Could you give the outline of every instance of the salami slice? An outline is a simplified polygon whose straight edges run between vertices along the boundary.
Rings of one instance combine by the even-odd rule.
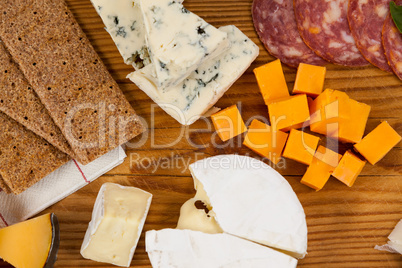
[[[260,39],[270,54],[281,60],[281,62],[293,67],[297,67],[301,62],[316,65],[325,65],[327,62],[318,56],[309,48],[305,44],[301,38],[297,28],[293,7],[293,0],[253,0],[252,10],[253,22]]]
[[[369,64],[359,51],[352,35],[350,31],[347,19],[348,0],[315,1],[307,0],[294,0],[294,5],[297,24],[301,36],[307,45],[320,56],[333,63],[348,66],[363,66]]]
[[[393,72],[387,61],[381,41],[381,36],[382,28],[389,12],[389,6],[390,0],[370,0],[366,1],[356,0],[350,0],[348,14],[348,19],[351,32],[355,40],[357,46],[363,56],[371,63],[381,69],[388,72]]]
[[[394,72],[398,77],[398,78],[402,80],[402,34],[398,30],[389,14],[384,23],[382,34],[382,40],[386,56],[389,64]],[[402,5],[402,0],[395,2],[399,5]]]

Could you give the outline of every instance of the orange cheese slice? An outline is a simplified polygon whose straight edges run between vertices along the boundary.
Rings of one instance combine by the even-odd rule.
[[[339,180],[348,186],[351,187],[354,183],[356,179],[361,172],[366,162],[362,160],[352,153],[352,152],[348,151],[342,156],[342,158],[334,171],[332,175]]]
[[[243,144],[258,154],[271,160],[274,164],[278,164],[281,158],[282,152],[287,140],[288,134],[279,130],[275,130],[266,124],[256,119],[254,119],[251,123]]]
[[[291,129],[283,154],[284,157],[289,158],[304,164],[309,165],[312,163],[315,152],[319,142],[320,138],[310,134],[295,129]]]
[[[254,69],[254,73],[256,77],[259,88],[265,102],[268,105],[269,102],[274,100],[289,96],[289,92],[288,89],[282,68],[280,60],[279,59]]]
[[[47,264],[52,266],[55,260],[59,244],[59,229],[57,219],[54,214],[45,214],[45,215],[23,222],[1,229],[0,230],[0,257],[17,268],[34,268],[43,267]]]
[[[322,146],[319,146],[316,152],[311,164],[302,178],[301,183],[306,185],[316,190],[317,191],[323,188],[338,164],[341,158],[341,155],[329,149]]]
[[[218,135],[222,141],[226,141],[248,130],[246,127],[239,111],[236,105],[233,105],[211,116],[212,121],[214,125]]]
[[[400,142],[401,136],[387,123],[389,122],[384,121],[368,134],[358,143],[354,145],[355,149],[369,161],[373,165],[379,161],[396,145]]]
[[[300,63],[298,68],[294,86],[293,90],[293,94],[306,94],[310,96],[316,97],[322,92],[323,88],[326,71],[325,67],[311,65],[303,63]]]

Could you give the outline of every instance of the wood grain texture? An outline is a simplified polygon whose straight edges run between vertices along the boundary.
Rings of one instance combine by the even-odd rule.
[[[97,194],[103,182],[112,182],[139,187],[152,193],[154,197],[144,230],[168,228],[175,228],[181,205],[194,194],[192,179],[187,168],[188,164],[205,157],[228,153],[248,154],[254,157],[259,157],[241,144],[243,135],[223,144],[216,136],[210,121],[199,121],[186,129],[159,108],[133,84],[124,77],[134,69],[124,63],[89,0],[68,0],[67,3],[96,50],[138,114],[144,118],[148,125],[149,132],[133,140],[127,151],[128,157],[124,163],[92,183],[42,213],[53,212],[59,217],[61,232],[61,243],[56,267],[115,267],[83,259],[79,252]],[[305,165],[286,159],[276,168],[289,182],[298,196],[306,212],[309,233],[308,240],[308,255],[298,263],[300,267],[395,267],[402,267],[402,256],[374,250],[374,246],[386,243],[389,234],[402,215],[402,147],[401,143],[375,166],[366,165],[353,187],[349,188],[334,178],[330,179],[322,191],[317,192],[299,183],[306,169]],[[236,103],[240,106],[245,122],[256,116],[268,118],[267,109],[260,94],[252,69],[273,60],[263,47],[253,28],[250,10],[251,0],[230,1],[186,0],[185,6],[216,26],[235,24],[260,47],[260,55],[245,74],[232,87],[216,105],[222,109]],[[328,65],[325,87],[346,91],[353,98],[373,106],[365,133],[373,130],[383,119],[388,121],[402,135],[402,82],[394,76],[372,66],[357,68]],[[150,267],[143,234],[137,248],[132,265],[136,267]],[[289,88],[293,87],[296,70],[283,67]],[[346,150],[348,146],[340,145],[340,152]],[[3,262],[0,267],[8,267]]]

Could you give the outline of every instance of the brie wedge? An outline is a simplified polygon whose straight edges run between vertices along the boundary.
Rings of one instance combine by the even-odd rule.
[[[81,255],[85,258],[100,262],[110,263],[115,265],[129,267],[142,231],[143,226],[151,203],[152,195],[140,189],[132,187],[124,187],[117,184],[109,183],[105,183],[101,188],[99,192],[95,203],[91,221],[90,222],[81,249]]]
[[[229,49],[217,57],[206,61],[179,84],[168,89],[158,88],[158,80],[154,68],[151,64],[142,69],[132,73],[127,76],[134,83],[166,112],[183,125],[189,125],[193,123],[206,113],[223,95],[231,86],[247,69],[259,54],[259,48],[245,35],[240,30],[234,26],[225,26],[218,29],[226,33],[231,45]]]
[[[228,45],[227,34],[217,29],[195,14],[189,11],[182,5],[181,1],[163,0],[138,0],[143,17],[146,32],[145,38],[153,65],[158,79],[158,86],[167,89],[171,86],[176,85],[182,81],[203,62],[217,56],[227,49]]]
[[[393,253],[397,253],[402,254],[402,220],[400,220],[391,233],[388,237],[389,240],[388,243],[382,246],[375,246],[375,249],[386,251]]]
[[[221,229],[226,233],[265,245],[284,251],[298,258],[304,258],[307,248],[307,229],[306,220],[303,208],[288,182],[277,172],[268,165],[256,159],[245,156],[235,155],[220,155],[198,161],[190,165],[190,170],[194,179],[197,192],[201,189],[207,194],[209,201],[204,198],[203,202],[210,207],[217,222]]]
[[[146,232],[146,250],[149,256],[151,263],[154,268],[165,268],[169,267],[182,268],[251,268],[265,268],[269,267],[282,268],[287,268],[296,267],[297,260],[285,254],[240,238],[226,234],[207,234],[200,232],[188,230],[163,229],[159,231],[154,230]]]

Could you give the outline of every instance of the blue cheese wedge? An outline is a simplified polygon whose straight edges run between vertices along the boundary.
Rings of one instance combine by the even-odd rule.
[[[295,268],[297,265],[297,260],[285,254],[267,247],[233,236],[226,234],[208,234],[196,231],[186,230],[165,229],[157,231],[153,230],[146,232],[146,250],[151,261],[152,267],[201,268],[264,268],[268,267],[283,268]]]
[[[157,86],[166,90],[178,84],[186,78],[204,62],[217,56],[227,49],[229,44],[226,33],[217,29],[195,14],[187,10],[180,1],[168,0],[138,0],[142,13],[146,32],[145,36],[152,63],[156,73],[157,81]]]
[[[135,187],[126,187],[111,183],[105,183],[101,188],[99,192],[95,203],[91,221],[90,222],[81,249],[81,255],[85,258],[100,262],[109,263],[120,266],[129,267],[146,219],[153,195]]]
[[[240,30],[234,26],[225,26],[218,29],[227,34],[231,45],[229,49],[217,57],[209,60],[201,65],[179,84],[168,89],[158,89],[158,81],[153,64],[151,64],[142,69],[128,75],[129,78],[144,92],[165,111],[180,123],[184,125],[189,125],[196,121],[216,103],[230,87],[247,69],[259,54],[259,48],[245,35]]]
[[[106,30],[111,36],[126,64],[135,66],[133,67],[137,70],[150,63],[148,52],[145,39],[145,29],[140,8],[134,0],[91,0],[92,3],[103,22]]]

